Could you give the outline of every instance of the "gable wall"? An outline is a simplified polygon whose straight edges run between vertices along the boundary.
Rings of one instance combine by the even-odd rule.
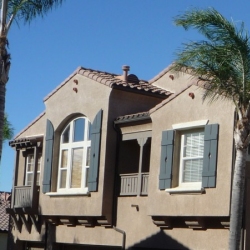
[[[52,181],[52,192],[56,192],[57,175],[60,138],[60,134],[71,119],[80,114],[86,116],[92,123],[95,116],[100,109],[103,109],[102,133],[101,144],[100,169],[99,182],[99,187],[98,192],[91,193],[91,198],[86,196],[72,196],[67,199],[63,196],[55,197],[50,197],[47,195],[40,196],[40,202],[43,213],[49,215],[64,215],[62,214],[73,215],[81,214],[90,215],[101,215],[102,202],[103,172],[104,172],[105,156],[103,152],[105,152],[105,145],[107,129],[108,100],[111,89],[110,88],[78,74],[72,78],[61,88],[53,94],[50,98],[45,101],[46,109],[46,119],[48,119],[52,122],[55,131],[54,148],[53,160]],[[73,81],[78,79],[78,85]],[[77,87],[77,93],[72,89]],[[49,202],[50,206],[46,206],[47,202]]]
[[[234,106],[229,102],[225,101],[223,102],[219,101],[212,104],[202,103],[201,97],[202,93],[202,89],[197,89],[197,86],[192,86],[176,98],[155,112],[151,115],[153,127],[152,136],[151,167],[151,173],[149,179],[149,195],[155,202],[154,204],[149,201],[148,214],[153,215],[163,215],[176,216],[181,214],[184,216],[229,216],[231,183],[232,161],[233,138]],[[190,122],[199,120],[209,120],[209,124],[219,123],[219,129],[218,153],[217,166],[217,175],[216,188],[205,188],[205,194],[181,194],[171,195],[164,191],[160,191],[158,187],[159,183],[159,172],[161,148],[160,149],[161,141],[162,131],[172,129],[172,124],[176,124]],[[188,96],[191,91],[195,94],[194,100]]]
[[[179,72],[179,73],[171,71],[167,71],[161,76],[162,77],[156,78],[155,82],[153,79],[152,82],[153,84],[159,87],[164,88],[168,90],[174,92],[172,93],[177,93],[188,86],[193,82],[197,82],[193,76],[187,73],[185,73]],[[170,77],[173,76],[173,79]]]

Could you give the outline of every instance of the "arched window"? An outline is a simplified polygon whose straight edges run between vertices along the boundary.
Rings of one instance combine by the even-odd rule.
[[[58,172],[57,192],[63,192],[80,191],[87,192],[88,190],[87,184],[89,164],[90,162],[90,149],[91,145],[90,136],[90,124],[89,120],[85,117],[78,117],[70,122],[63,131],[61,135],[60,142],[60,154]]]

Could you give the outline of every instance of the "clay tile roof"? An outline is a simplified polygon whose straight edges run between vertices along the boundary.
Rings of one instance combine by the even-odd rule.
[[[128,88],[145,92],[148,92],[161,95],[168,96],[172,94],[170,91],[157,87],[153,85],[149,84],[149,82],[144,80],[139,80],[137,83],[132,76],[131,79],[131,83],[130,81],[126,82],[121,79],[118,79],[119,75],[111,73],[104,72],[97,70],[90,69],[84,68],[79,68],[78,73],[83,75],[98,82],[108,86],[111,87],[119,86],[125,88],[123,87]],[[130,77],[128,77],[129,81]]]
[[[116,124],[129,122],[136,121],[145,120],[150,119],[150,116],[148,111],[144,112],[142,112],[134,114],[126,115],[117,117],[114,122]]]
[[[126,83],[123,79],[122,79],[120,75],[115,74],[102,71],[80,67],[72,74],[53,91],[44,98],[44,102],[48,99],[56,92],[62,87],[72,78],[77,74],[80,74],[91,79],[96,81],[104,85],[108,86],[112,88],[119,88],[126,89],[134,91],[139,91],[142,93],[147,93],[156,95],[160,95],[164,99],[171,95],[173,93],[167,90],[156,86],[148,82],[149,81],[141,80],[135,81],[134,77],[130,77]],[[130,83],[129,79],[132,79]]]
[[[0,192],[0,231],[8,231],[9,221],[9,216],[6,212],[6,208],[9,208],[10,206],[10,193],[8,192]]]
[[[9,141],[9,145],[12,147],[25,147],[37,145],[37,143],[41,143],[43,140],[43,135],[36,135],[36,136],[21,138],[16,139]]]

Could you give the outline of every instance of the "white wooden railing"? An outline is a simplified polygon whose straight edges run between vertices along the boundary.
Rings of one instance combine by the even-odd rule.
[[[138,195],[147,195],[148,193],[148,181],[149,173],[141,173],[141,177],[138,173],[133,173],[131,174],[122,174],[120,175],[121,181],[121,185],[120,194],[121,196]],[[139,178],[141,178],[141,187],[139,187]]]
[[[31,186],[17,186],[15,187],[14,188],[14,198],[13,205],[11,205],[15,208],[23,208],[32,207],[32,204],[34,197],[32,197],[32,188]],[[38,196],[39,194],[38,188],[37,190],[33,195],[34,196]]]

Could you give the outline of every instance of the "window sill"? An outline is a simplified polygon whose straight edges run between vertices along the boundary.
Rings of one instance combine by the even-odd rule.
[[[166,189],[164,190],[170,194],[180,194],[178,193],[183,194],[200,194],[204,193],[205,189],[202,187],[175,187],[177,188],[172,188]]]
[[[80,192],[70,193],[64,192],[66,193],[54,192],[49,192],[45,194],[51,197],[62,196],[90,196],[90,193],[89,192],[85,193],[87,192]]]

